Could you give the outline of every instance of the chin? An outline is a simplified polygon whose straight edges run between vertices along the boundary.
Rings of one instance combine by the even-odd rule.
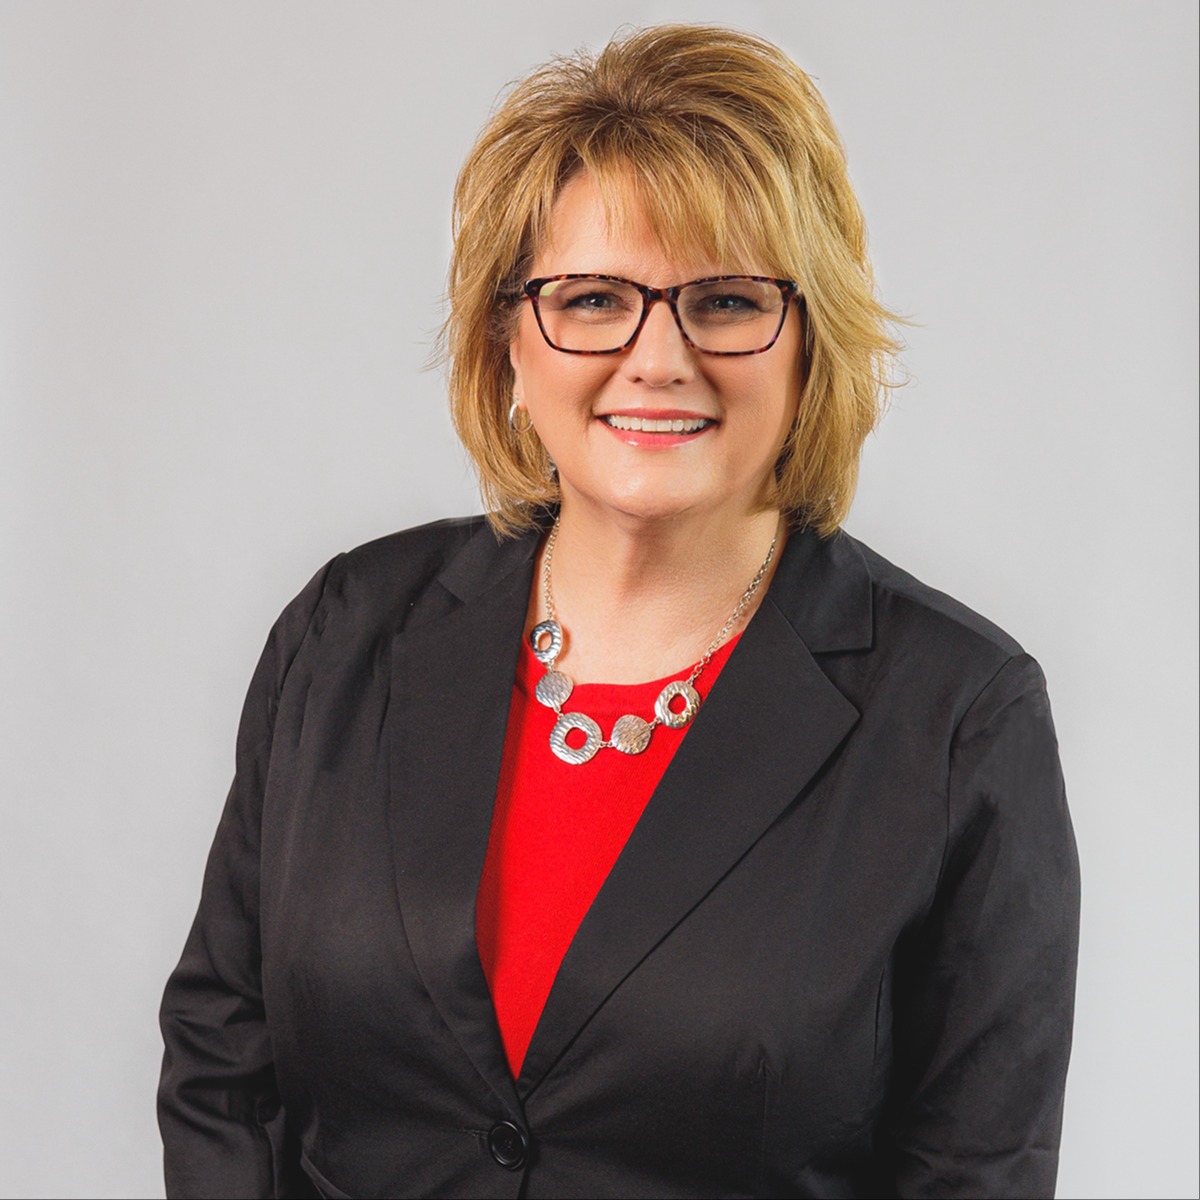
[[[744,479],[713,478],[717,473],[705,464],[677,465],[682,469],[663,469],[667,464],[652,464],[656,469],[629,470],[627,463],[618,465],[590,463],[582,476],[557,459],[564,493],[569,505],[572,495],[585,506],[611,512],[614,520],[665,521],[703,514],[714,514],[735,506],[745,512],[746,498],[753,490],[752,480]]]
[[[705,508],[718,507],[721,501],[714,497],[705,498],[692,492],[681,493],[657,489],[636,489],[628,492],[603,496],[592,496],[595,503],[612,510],[614,517],[649,522],[665,521],[689,515]]]

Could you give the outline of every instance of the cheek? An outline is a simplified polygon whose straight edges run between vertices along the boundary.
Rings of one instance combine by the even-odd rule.
[[[769,391],[773,398],[772,414],[780,441],[786,436],[797,417],[802,389],[799,365],[792,365],[796,359],[792,356],[783,360],[773,373]]]
[[[611,367],[603,358],[563,355],[544,347],[544,353],[535,351],[525,356],[523,376],[526,400],[535,419],[540,415],[549,421],[590,419],[595,404],[612,371]]]
[[[774,448],[785,438],[797,413],[799,398],[799,383],[785,372],[777,369],[764,370],[740,381],[741,386],[732,383],[727,393],[736,399],[740,391],[745,420],[740,423],[746,441],[762,444],[764,452]]]

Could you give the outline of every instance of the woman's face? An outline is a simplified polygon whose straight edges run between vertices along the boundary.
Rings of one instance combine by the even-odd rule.
[[[613,515],[652,520],[688,515],[737,518],[752,512],[766,494],[782,444],[797,412],[800,390],[800,320],[793,303],[775,345],[763,354],[730,357],[704,355],[685,342],[666,302],[654,303],[633,347],[618,354],[590,356],[564,353],[551,348],[540,333],[532,303],[525,301],[510,349],[516,389],[558,470],[565,505],[583,503]],[[609,228],[599,194],[590,176],[582,172],[564,186],[553,212],[546,242],[534,259],[531,278],[569,273],[607,274],[660,288],[716,274],[767,274],[757,262],[727,264],[669,253],[657,242],[644,218],[634,210],[629,229],[619,235]],[[619,429],[635,418],[710,422],[691,436]]]

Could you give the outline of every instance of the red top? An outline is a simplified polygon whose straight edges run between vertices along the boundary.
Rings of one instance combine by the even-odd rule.
[[[524,643],[516,672],[490,838],[477,898],[476,935],[481,962],[488,981],[510,1068],[516,1078],[559,966],[578,927],[625,844],[687,729],[655,728],[648,748],[635,756],[603,748],[587,764],[568,765],[551,752],[548,739],[557,715],[535,699],[534,688],[546,670]],[[667,683],[687,676],[678,674],[638,685],[585,684],[576,686],[563,708],[567,713],[583,712],[597,721],[607,739],[616,720],[627,712],[650,720],[658,694]],[[736,637],[719,649],[694,686],[705,697],[736,643]],[[570,735],[569,745],[582,740],[582,735]]]

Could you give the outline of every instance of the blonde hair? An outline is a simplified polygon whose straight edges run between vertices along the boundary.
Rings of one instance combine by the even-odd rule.
[[[636,201],[662,245],[711,255],[718,263],[755,261],[759,269],[798,281],[803,329],[800,407],[777,463],[771,504],[826,536],[838,528],[854,497],[861,444],[879,419],[894,342],[887,324],[896,319],[876,301],[862,214],[848,178],[844,151],[823,101],[810,79],[777,47],[758,37],[718,27],[659,25],[617,36],[596,56],[583,52],[553,60],[518,82],[484,128],[459,174],[454,196],[454,241],[443,346],[450,363],[450,404],[454,427],[476,466],[489,518],[498,531],[512,534],[531,527],[538,510],[560,499],[545,450],[534,434],[517,436],[508,423],[514,377],[508,356],[524,280],[565,181],[584,170],[596,180],[612,218]]]

